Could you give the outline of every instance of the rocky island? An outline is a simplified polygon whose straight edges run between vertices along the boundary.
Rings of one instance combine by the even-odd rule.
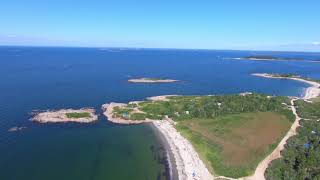
[[[82,109],[77,109],[79,110],[71,109],[64,109],[53,111],[48,111],[36,113],[35,114],[31,119],[33,121],[41,123],[53,123],[66,122],[70,122],[89,123],[98,120],[98,116],[95,114],[95,110],[91,108],[84,108]]]
[[[135,83],[169,83],[178,82],[179,80],[170,79],[154,78],[138,78],[136,79],[129,79],[128,82]]]

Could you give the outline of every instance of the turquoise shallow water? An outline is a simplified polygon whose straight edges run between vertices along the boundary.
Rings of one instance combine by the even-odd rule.
[[[0,47],[0,180],[18,180],[22,179],[35,180],[51,179],[74,180],[131,179],[135,180],[154,179],[166,179],[163,145],[158,140],[154,132],[148,125],[128,126],[123,126],[111,124],[101,115],[97,123],[89,124],[36,124],[29,121],[31,111],[39,109],[43,110],[48,109],[95,107],[100,115],[101,105],[108,102],[126,102],[134,100],[141,100],[148,96],[168,94],[198,95],[213,94],[225,94],[251,91],[276,95],[301,95],[307,86],[303,83],[285,80],[264,79],[251,76],[249,74],[260,72],[295,73],[309,77],[320,78],[320,63],[294,62],[260,62],[231,60],[230,58],[241,57],[254,54],[269,54],[286,57],[301,57],[312,60],[320,59],[320,55],[316,53],[291,53],[232,51],[161,50],[130,50],[86,48],[37,48],[15,47]],[[167,84],[135,84],[127,83],[127,79],[135,77],[159,77],[183,80],[179,83]],[[18,132],[7,132],[12,126],[24,126],[28,128]]]

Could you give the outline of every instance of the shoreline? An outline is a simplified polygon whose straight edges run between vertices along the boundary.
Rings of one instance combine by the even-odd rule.
[[[307,100],[309,100],[317,97],[320,96],[320,83],[313,81],[304,79],[297,77],[281,77],[273,76],[272,74],[264,73],[254,73],[250,75],[260,77],[266,78],[277,79],[285,79],[298,81],[311,85],[310,87],[306,88],[306,89],[302,98],[302,99]]]
[[[154,123],[148,123],[148,124],[156,135],[157,138],[159,142],[163,145],[166,155],[166,160],[168,164],[167,163],[166,168],[168,168],[169,174],[169,180],[175,180],[179,179],[178,172],[176,168],[176,163],[173,152],[170,149],[170,145],[162,132],[156,127]],[[167,169],[166,170],[167,172]]]
[[[169,145],[170,151],[172,152],[175,162],[175,169],[178,175],[178,179],[186,180],[210,180],[214,179],[213,175],[209,171],[195,150],[190,142],[186,139],[175,129],[173,124],[166,120],[160,120],[152,122],[157,129],[164,137]]]

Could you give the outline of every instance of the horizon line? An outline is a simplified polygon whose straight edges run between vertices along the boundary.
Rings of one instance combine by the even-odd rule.
[[[253,51],[264,52],[277,52],[300,53],[320,53],[320,51],[306,51],[288,50],[262,50],[255,49],[257,50],[249,49],[217,49],[211,48],[213,49],[207,48],[179,48],[167,47],[169,48],[161,47],[134,47],[116,46],[112,47],[108,46],[76,46],[70,45],[72,46],[54,45],[1,45],[0,43],[0,47],[25,47],[44,48],[86,48],[91,49],[89,48],[96,49],[94,48],[103,49],[142,49],[149,50],[147,49],[162,50],[188,50],[207,51],[250,51],[255,52]]]

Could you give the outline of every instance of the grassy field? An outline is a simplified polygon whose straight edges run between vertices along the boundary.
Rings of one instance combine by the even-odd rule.
[[[253,173],[256,166],[266,155],[272,151],[291,126],[291,122],[283,115],[272,112],[258,112],[256,113],[245,113],[222,116],[214,119],[194,119],[180,122],[177,127],[177,128],[184,136],[190,140],[205,162],[208,167],[212,167],[211,172],[214,168],[214,173],[221,175],[226,175],[232,177],[239,177],[249,175]]]
[[[287,132],[295,118],[289,106],[291,100],[286,97],[274,97],[258,94],[250,94],[246,95],[201,96],[169,96],[167,101],[145,101],[114,109],[114,116],[132,120],[156,119],[160,120],[168,117],[177,122],[177,130],[181,132],[194,146],[210,170],[215,174],[231,177],[240,177],[252,174],[258,163],[269,153],[275,148],[277,144]]]
[[[67,118],[76,118],[74,119],[81,118],[87,118],[91,117],[90,113],[86,112],[76,113],[77,112],[73,113],[66,113]]]

